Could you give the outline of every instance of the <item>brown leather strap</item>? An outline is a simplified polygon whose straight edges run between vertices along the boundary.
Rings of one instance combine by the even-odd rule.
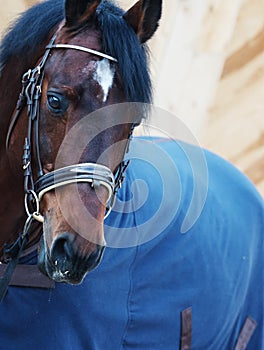
[[[236,345],[235,350],[245,350],[257,326],[257,324],[255,320],[254,320],[250,317],[248,317],[245,322],[243,327],[241,331]]]
[[[17,265],[10,282],[8,286],[28,287],[35,288],[44,288],[46,289],[55,288],[55,282],[51,280],[40,272],[37,266],[38,265]],[[6,264],[0,264],[0,276],[1,278],[4,274],[6,268]]]
[[[181,312],[181,345],[180,349],[183,350],[189,350],[191,349],[192,337],[192,308],[189,308]]]

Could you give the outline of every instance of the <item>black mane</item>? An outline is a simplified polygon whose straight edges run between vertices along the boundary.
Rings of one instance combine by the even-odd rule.
[[[97,17],[98,25],[102,33],[103,45],[103,51],[118,59],[118,64],[126,95],[127,101],[151,103],[151,85],[147,62],[147,52],[146,48],[140,44],[133,30],[122,17],[124,12],[109,1],[102,1],[97,10]],[[6,35],[3,40],[0,47],[0,67],[4,67],[8,61],[12,56],[16,56],[22,60],[32,55],[38,48],[40,44],[46,40],[52,29],[62,21],[64,17],[64,0],[48,0],[34,6],[24,13],[15,23]]]

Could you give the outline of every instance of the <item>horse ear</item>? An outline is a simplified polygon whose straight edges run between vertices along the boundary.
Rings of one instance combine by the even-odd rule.
[[[65,12],[66,26],[70,26],[87,20],[93,17],[99,4],[100,4],[101,0],[65,0]]]
[[[132,27],[138,36],[141,43],[144,43],[152,37],[158,27],[161,16],[162,8],[162,0],[139,0],[136,4],[125,13],[123,17]]]

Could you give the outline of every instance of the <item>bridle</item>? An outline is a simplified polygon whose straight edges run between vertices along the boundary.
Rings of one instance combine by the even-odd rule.
[[[54,35],[50,42],[46,47],[46,51],[40,62],[34,69],[30,70],[23,75],[22,82],[22,89],[19,96],[16,113],[9,128],[6,140],[6,148],[8,149],[11,135],[15,125],[26,102],[27,103],[28,125],[27,137],[25,138],[23,160],[24,179],[25,205],[26,212],[39,222],[43,222],[43,218],[39,211],[35,210],[31,213],[29,207],[37,209],[40,208],[38,202],[42,199],[43,195],[49,191],[68,184],[82,182],[86,182],[90,183],[92,187],[97,188],[102,185],[108,190],[107,211],[105,218],[109,215],[114,202],[114,198],[124,179],[124,173],[128,165],[128,162],[123,161],[119,166],[115,176],[110,169],[103,165],[95,163],[85,163],[77,164],[58,169],[44,175],[40,154],[39,135],[39,128],[41,88],[44,75],[44,68],[52,49],[68,49],[77,50],[96,55],[114,62],[118,62],[117,59],[104,53],[84,47],[76,45],[64,44],[54,44],[57,35]],[[33,181],[32,164],[32,139],[34,139],[35,155],[38,170],[37,175],[37,180]],[[135,125],[133,123],[131,129],[128,139],[129,143]]]
[[[33,221],[37,221],[42,223],[44,219],[40,212],[40,202],[44,194],[59,187],[74,183],[88,183],[96,189],[102,186],[106,188],[108,192],[107,211],[104,218],[108,216],[113,206],[116,193],[121,187],[126,169],[130,161],[122,161],[119,165],[115,176],[109,168],[103,165],[95,163],[84,163],[76,164],[58,169],[44,175],[40,154],[39,130],[41,89],[44,76],[44,68],[52,49],[68,49],[77,50],[92,54],[109,60],[113,62],[118,62],[117,59],[104,53],[84,47],[76,45],[64,44],[54,44],[56,37],[56,33],[47,46],[44,54],[39,64],[33,69],[28,71],[23,75],[22,82],[22,87],[17,104],[16,112],[9,127],[6,140],[6,149],[8,150],[10,140],[12,133],[22,111],[27,103],[28,126],[27,135],[25,139],[23,158],[24,184],[25,200],[24,198],[25,209],[28,216],[23,231],[19,236],[16,242],[6,247],[5,254],[13,263],[8,272],[6,280],[3,284],[3,289],[0,285],[0,300],[1,294],[5,294],[8,284],[19,258],[20,254],[26,245]],[[34,160],[37,166],[37,179],[33,180],[32,163],[32,158],[33,150],[32,143],[34,146]],[[137,125],[132,123],[130,132],[127,142],[127,150],[134,128]]]

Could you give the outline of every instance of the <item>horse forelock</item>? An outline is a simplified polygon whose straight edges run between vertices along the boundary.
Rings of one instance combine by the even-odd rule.
[[[142,46],[133,30],[123,18],[124,11],[119,8],[110,1],[103,0],[97,10],[96,17],[96,24],[102,35],[102,50],[106,53],[118,59],[118,67],[125,92],[127,101],[142,102],[147,104],[151,102],[152,93],[150,77],[148,69],[147,49],[145,45]],[[20,62],[25,62],[32,66],[21,68],[26,70],[32,68],[37,63],[32,61],[43,54],[40,50],[41,45],[46,42],[48,38],[58,25],[64,18],[64,0],[47,0],[34,6],[24,13],[19,18],[11,27],[3,39],[0,48],[0,62],[1,72],[7,64],[11,57],[17,57]]]
[[[116,7],[110,1],[102,1],[97,11],[97,18],[102,35],[103,46],[103,50],[110,55],[118,59],[118,65],[121,77],[123,82],[126,95],[128,101],[134,102],[151,103],[152,99],[152,93],[151,82],[148,67],[148,50],[146,45],[141,45],[134,31],[128,23],[123,18],[124,11]]]

